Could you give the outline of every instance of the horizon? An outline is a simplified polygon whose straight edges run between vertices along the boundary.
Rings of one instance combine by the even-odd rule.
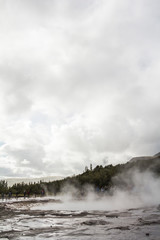
[[[10,177],[5,177],[7,178],[0,177],[0,181],[4,181],[7,182],[7,186],[10,187],[11,187],[15,184],[21,183],[20,184],[24,182],[25,184],[29,184],[29,183],[33,184],[35,181],[35,183],[39,183],[40,181],[49,182],[60,180],[64,179],[66,177],[58,176],[47,176],[45,177],[38,177],[28,178],[14,177],[16,178],[12,177],[14,178]]]
[[[44,176],[36,176],[25,178],[27,177],[5,177],[1,176],[0,179],[0,181],[6,181],[8,186],[8,187],[12,187],[14,184],[21,183],[23,182],[27,184],[29,183],[33,184],[35,181],[35,183],[39,183],[40,181],[45,182],[51,182],[64,179],[68,177],[72,177],[85,172],[87,167],[87,170],[91,170],[90,168],[91,164],[87,166],[86,166],[85,165],[85,169],[81,172],[75,175],[76,174],[65,176],[50,176],[52,175]],[[160,156],[160,152],[157,153],[151,156],[136,156],[127,161],[127,162],[121,164],[125,164],[127,163],[138,159],[142,160],[143,157],[145,162],[146,160],[146,158],[152,158]],[[93,171],[98,165],[94,166],[92,166]],[[105,164],[107,165],[103,165],[103,167],[111,165],[109,164]],[[114,166],[118,165],[116,164],[112,165]]]

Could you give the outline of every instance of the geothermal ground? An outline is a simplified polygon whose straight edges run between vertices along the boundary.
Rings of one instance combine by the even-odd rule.
[[[81,207],[85,206],[85,202],[77,201],[73,201],[73,210],[71,209],[72,203],[65,208],[65,203],[59,200],[51,198],[38,198],[34,199],[22,199],[0,202],[0,239],[30,240],[31,239],[39,240],[50,239],[66,239],[70,240],[75,239],[84,240],[93,239],[98,240],[96,239],[133,240],[139,239],[160,240],[160,206],[155,206],[118,210],[107,211],[105,210],[93,210],[81,210]]]

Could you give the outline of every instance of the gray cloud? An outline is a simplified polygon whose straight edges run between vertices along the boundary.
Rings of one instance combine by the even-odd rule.
[[[51,174],[64,175],[77,173],[83,171],[84,167],[92,162],[94,166],[103,163],[104,159],[113,164],[126,161],[133,156],[159,152],[160,139],[159,128],[160,115],[159,111],[160,105],[159,89],[160,85],[159,57],[160,19],[158,10],[160,3],[156,0],[151,2],[148,0],[136,1],[132,4],[126,0],[100,1],[71,1],[38,1],[34,0],[12,1],[7,0],[0,3],[0,86],[0,141],[6,143],[1,147],[0,162],[4,169],[9,169],[11,165],[13,175],[18,175],[19,169],[23,175],[44,175]]]

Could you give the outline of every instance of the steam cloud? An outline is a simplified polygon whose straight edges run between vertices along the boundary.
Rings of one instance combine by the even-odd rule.
[[[96,210],[120,210],[124,209],[146,207],[160,204],[160,179],[155,176],[150,172],[141,173],[138,171],[134,171],[128,175],[124,176],[123,181],[123,186],[125,183],[125,189],[120,185],[112,189],[111,189],[109,193],[105,192],[97,194],[92,186],[86,186],[85,191],[87,192],[86,196],[82,199],[76,199],[79,193],[77,189],[72,186],[68,185],[64,186],[61,192],[56,198],[61,199],[63,203],[57,203],[54,205],[49,203],[40,207],[44,209],[67,210],[79,210],[83,211]],[[116,181],[122,182],[122,176],[117,176]]]

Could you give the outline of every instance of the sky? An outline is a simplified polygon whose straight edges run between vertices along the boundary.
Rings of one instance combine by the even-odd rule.
[[[124,163],[136,156],[153,155],[160,151],[160,53],[160,0],[80,0],[0,0],[0,177],[7,177],[69,176],[83,172],[86,166],[91,166]]]

